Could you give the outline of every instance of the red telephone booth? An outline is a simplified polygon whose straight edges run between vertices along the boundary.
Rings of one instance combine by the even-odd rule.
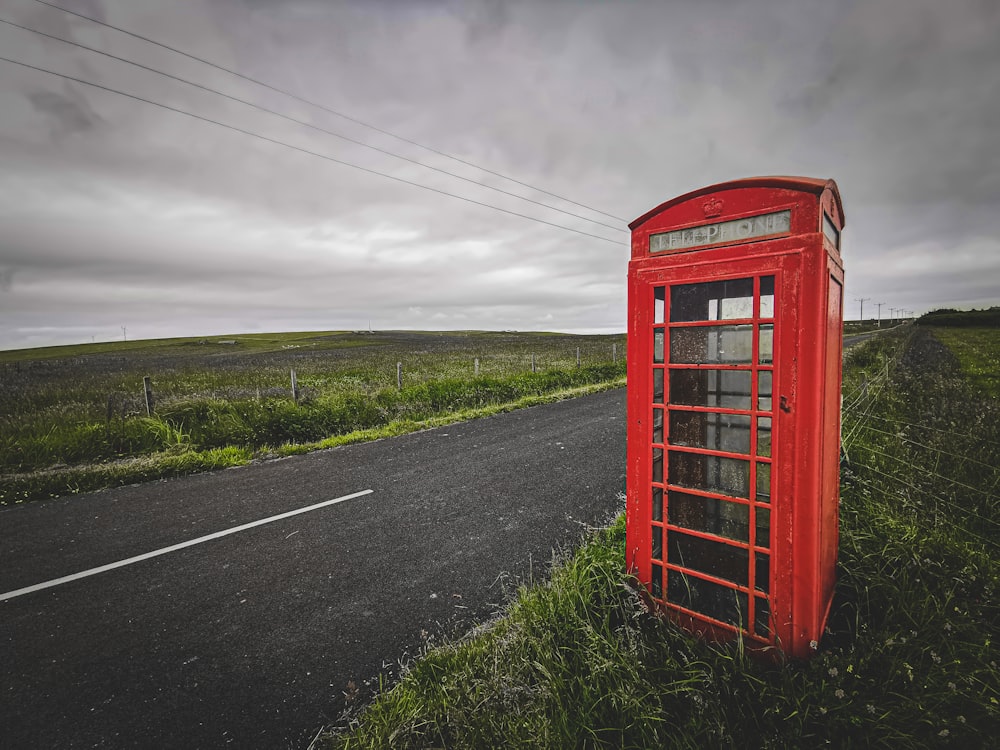
[[[776,648],[787,656],[806,657],[817,647],[833,597],[838,538],[843,272],[839,248],[844,217],[838,189],[834,181],[794,177],[759,177],[710,186],[669,200],[632,222],[632,252],[629,271],[627,562],[657,607],[684,626],[713,639],[729,639],[740,633],[752,649]]]

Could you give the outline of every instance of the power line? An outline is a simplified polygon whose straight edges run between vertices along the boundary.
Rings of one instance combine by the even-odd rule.
[[[166,44],[83,14],[43,0],[34,0],[38,3],[111,29],[183,56],[301,102],[403,142],[407,143],[530,189],[622,222],[627,220],[524,182],[407,138],[403,137],[321,104],[299,96],[288,91],[170,46]]]
[[[110,58],[219,96],[343,140],[402,160],[503,194],[515,198],[617,231],[626,232],[624,229],[529,198],[478,181],[363,142],[342,134],[335,132],[243,99],[225,93],[212,88],[110,53],[0,18],[1,23]]]
[[[513,211],[412,181],[355,164],[297,146],[200,115],[102,85],[5,57],[0,56],[0,60],[129,98],[184,115],[303,153],[389,179],[508,214],[618,245],[623,244],[619,241]]]

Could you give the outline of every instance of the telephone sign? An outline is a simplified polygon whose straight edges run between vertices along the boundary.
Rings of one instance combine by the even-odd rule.
[[[689,629],[717,640],[741,636],[752,649],[777,649],[791,657],[809,656],[820,639],[833,597],[838,536],[843,270],[839,247],[844,218],[839,192],[834,181],[792,177],[761,177],[710,186],[668,201],[633,222],[629,274],[627,563],[656,607]]]

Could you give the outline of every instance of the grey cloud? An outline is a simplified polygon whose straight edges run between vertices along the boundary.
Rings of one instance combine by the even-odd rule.
[[[706,184],[751,174],[793,173],[837,178],[847,207],[848,297],[899,294],[886,302],[918,308],[921,299],[981,299],[992,266],[976,257],[1000,254],[993,232],[995,206],[1000,200],[1000,153],[997,148],[1000,65],[993,41],[1000,32],[996,3],[881,0],[839,3],[780,0],[750,4],[719,2],[490,2],[435,0],[357,2],[209,0],[167,5],[138,1],[110,6],[112,21],[290,90],[362,120],[630,220],[669,197]],[[0,266],[23,269],[3,299],[51,320],[98,314],[112,286],[123,293],[115,314],[134,322],[163,308],[191,310],[190,316],[275,326],[341,317],[355,327],[377,314],[380,328],[412,323],[411,306],[444,325],[623,330],[626,236],[383,157],[146,74],[95,62],[88,77],[318,152],[516,211],[621,240],[617,247],[380,178],[108,94],[39,80],[22,73],[0,82],[0,226],[23,250],[0,250]],[[115,36],[89,33],[122,54],[477,179],[482,173],[199,65]],[[63,51],[66,70],[91,64],[88,54]],[[941,253],[926,252],[919,268],[905,250],[923,243]],[[490,176],[488,182],[545,200],[549,198]],[[75,135],[51,141],[40,121]],[[14,39],[24,56],[35,52],[1,29],[0,45]],[[47,94],[30,105],[13,91]],[[35,299],[20,294],[30,280]],[[72,19],[73,34],[87,24]]]
[[[89,131],[102,124],[102,120],[90,107],[84,98],[77,92],[67,88],[67,93],[63,94],[52,91],[35,91],[25,94],[35,110],[47,116],[52,137],[57,139]]]
[[[100,0],[54,0],[52,4],[61,6],[67,9],[96,19],[105,22],[108,20],[103,4]]]

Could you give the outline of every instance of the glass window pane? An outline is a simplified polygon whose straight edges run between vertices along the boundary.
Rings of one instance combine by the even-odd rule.
[[[766,593],[769,593],[769,555],[764,553],[756,553],[755,576],[755,588]]]
[[[760,325],[759,356],[759,363],[764,364],[771,364],[773,361],[773,324]]]
[[[752,360],[752,325],[725,325],[717,326],[675,328],[671,330],[670,343],[670,362],[677,364],[749,364]]]
[[[653,372],[653,403],[664,403],[664,371],[660,368],[655,368]]]
[[[663,521],[663,489],[659,487],[652,487],[652,520],[659,521]]]
[[[653,419],[652,442],[659,444],[663,443],[663,431],[664,423],[663,408],[653,408]]]
[[[663,449],[659,448],[653,448],[653,456],[652,479],[653,482],[663,482]]]
[[[840,246],[840,233],[836,226],[824,210],[823,217],[823,233],[828,240],[838,249]]]
[[[749,553],[746,549],[677,532],[672,530],[667,534],[668,550],[668,563],[718,577],[744,586],[749,584]]]
[[[663,530],[662,526],[652,525],[652,548],[651,557],[655,560],[662,560],[662,540]]]
[[[724,586],[703,580],[672,570],[668,572],[668,601],[723,622],[739,627],[746,627],[748,606],[748,598],[746,594]]]
[[[703,490],[716,492],[737,497],[747,498],[749,489],[749,461],[715,456],[669,451],[668,477],[671,484]]]
[[[659,324],[664,322],[665,308],[665,287],[656,287],[654,290],[654,324]]]
[[[653,359],[654,363],[664,363],[664,329],[660,328],[654,330],[654,348]]]
[[[662,598],[662,566],[654,564],[651,567],[651,584],[650,588],[652,596],[656,598]]]
[[[763,411],[772,411],[772,389],[773,373],[770,371],[760,371],[758,375],[758,410]]]
[[[753,278],[671,286],[670,322],[687,322],[752,318],[753,286]]]
[[[723,414],[708,412],[672,411],[670,413],[669,444],[736,453],[750,454],[750,416]]]
[[[774,276],[761,277],[760,296],[760,318],[774,318]]]
[[[757,420],[757,455],[767,457],[771,456],[771,417],[759,417]]]
[[[770,611],[768,599],[761,597],[755,597],[755,620],[754,631],[756,635],[766,638],[770,638]]]
[[[713,498],[708,498],[672,490],[668,492],[668,520],[670,524],[701,532],[713,534],[745,543],[749,543],[749,506]]]
[[[751,409],[751,377],[751,371],[704,369],[676,369],[670,371],[670,403],[678,405],[703,406],[737,409]]]
[[[756,521],[756,546],[766,548],[770,548],[770,509],[763,507],[757,507],[755,511]]]
[[[771,466],[769,463],[757,462],[756,469],[756,495],[758,502],[770,503],[771,493],[771,488],[770,484],[771,478]]]

